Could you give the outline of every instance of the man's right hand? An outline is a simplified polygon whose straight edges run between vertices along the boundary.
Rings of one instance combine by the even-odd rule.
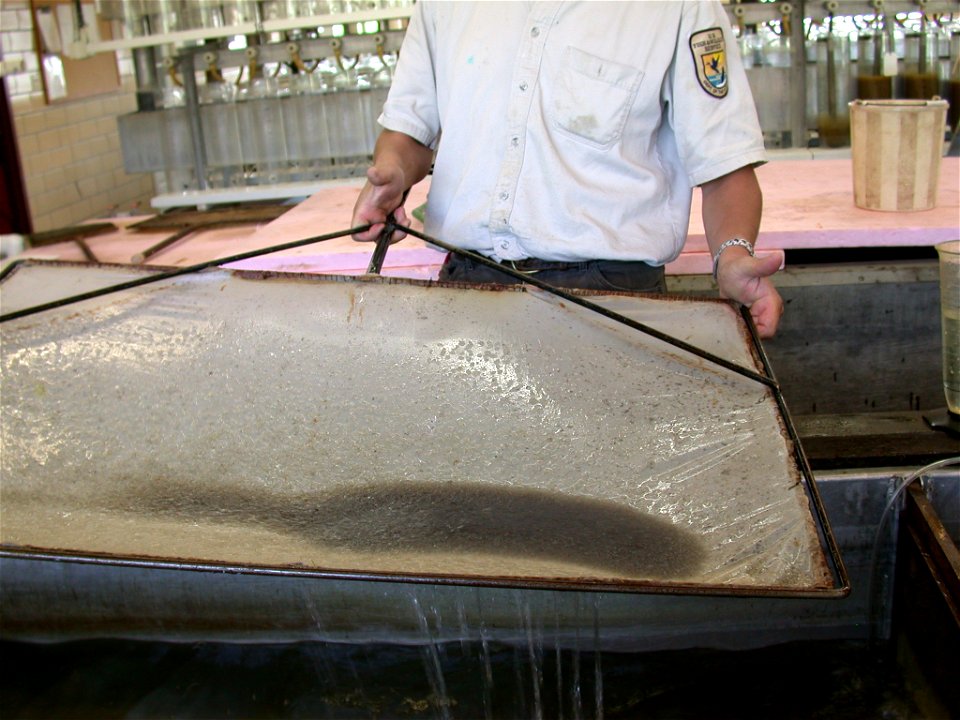
[[[368,230],[353,234],[356,241],[375,241],[383,230],[388,217],[393,213],[395,222],[406,225],[409,220],[402,205],[407,191],[426,176],[430,169],[434,151],[405,134],[384,129],[378,138],[374,152],[374,162],[367,172],[367,181],[360,193],[354,208],[352,227],[371,225]],[[407,234],[396,230],[391,237],[392,243],[400,240]]]
[[[355,241],[375,241],[383,230],[388,217],[393,213],[395,221],[401,224],[407,224],[407,216],[402,204],[407,187],[405,179],[405,174],[400,166],[395,164],[376,164],[367,169],[367,181],[360,193],[353,211],[352,227],[371,225],[368,230],[352,235]],[[394,231],[390,241],[395,242],[404,238],[406,234],[400,231]]]

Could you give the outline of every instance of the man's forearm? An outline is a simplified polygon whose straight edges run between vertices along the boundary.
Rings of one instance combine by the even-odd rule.
[[[405,182],[407,190],[425,177],[429,171],[433,160],[433,151],[404,133],[387,130],[383,130],[377,140],[374,152],[374,165],[392,165],[401,169]]]
[[[747,307],[760,337],[769,338],[775,334],[783,311],[783,301],[769,278],[778,271],[779,258],[775,255],[759,258],[752,257],[751,249],[736,243],[728,244],[721,255],[717,255],[724,243],[739,238],[752,246],[757,239],[762,209],[762,194],[753,169],[748,166],[703,185],[703,217],[707,240],[712,254],[716,258],[714,270],[720,294]]]
[[[753,244],[758,237],[762,208],[762,194],[753,167],[745,167],[704,184],[701,188],[702,192],[702,213],[707,242],[710,248],[711,254],[715,254],[722,243],[733,238],[741,238]]]

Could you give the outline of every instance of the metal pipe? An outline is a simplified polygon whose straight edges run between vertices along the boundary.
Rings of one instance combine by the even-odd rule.
[[[199,190],[208,190],[205,143],[200,119],[198,94],[194,64],[194,57],[190,52],[181,57],[180,64],[190,133],[193,152],[196,177]]]
[[[388,222],[384,232],[388,236],[398,229],[447,251],[466,257],[478,263],[497,270],[521,282],[535,286],[567,301],[597,313],[717,365],[762,384],[779,393],[779,386],[777,381],[742,366],[618,313],[538,279],[532,275],[519,272],[507,266],[502,265],[482,255],[449,244],[408,227]]]
[[[792,7],[790,29],[791,55],[791,64],[789,74],[790,96],[790,121],[791,147],[805,147],[807,139],[806,106],[807,89],[806,84],[806,53],[804,31],[804,19],[806,15],[805,0],[792,0],[790,4]]]
[[[158,253],[168,248],[182,239],[198,232],[210,229],[228,226],[249,224],[252,221],[238,220],[225,220],[193,225],[182,229],[139,252],[134,254],[131,259],[132,264],[141,264]]]
[[[189,266],[177,268],[129,281],[82,293],[58,300],[0,315],[0,323],[38,313],[50,309],[54,309],[85,300],[175,277],[201,271],[215,266],[228,264],[268,254],[367,231],[370,226],[366,225],[342,231],[290,242],[246,252],[231,256],[213,259]]]
[[[851,591],[851,581],[836,538],[830,527],[830,523],[826,509],[815,482],[813,473],[798,433],[794,425],[781,389],[777,383],[773,394],[789,437],[793,446],[794,459],[797,463],[811,506],[816,518],[818,535],[822,544],[828,551],[831,571],[841,593],[845,595]],[[764,373],[776,382],[773,369],[751,317],[748,308],[741,306],[741,314],[747,327]]]
[[[367,268],[366,274],[380,274],[387,250],[390,244],[390,240],[393,230],[393,225],[389,222],[378,238]]]
[[[135,47],[132,52],[135,73],[136,87],[137,110],[141,112],[156,110],[160,84],[158,77],[154,47]]]

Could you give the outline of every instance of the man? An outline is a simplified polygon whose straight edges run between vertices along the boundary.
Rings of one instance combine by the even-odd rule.
[[[755,259],[752,250],[759,230],[762,196],[752,167],[766,160],[751,94],[722,5],[714,2],[419,2],[414,10],[380,122],[384,128],[354,211],[354,226],[374,224],[355,240],[375,240],[391,211],[401,225],[408,221],[402,203],[404,192],[427,174],[435,161],[425,220],[427,233],[561,286],[663,292],[663,265],[678,255],[685,241],[693,186],[703,189],[703,219],[720,293],[748,306],[762,337],[774,335],[784,305],[768,277],[778,270],[777,258]],[[508,282],[507,276],[458,257],[450,257],[440,279]]]

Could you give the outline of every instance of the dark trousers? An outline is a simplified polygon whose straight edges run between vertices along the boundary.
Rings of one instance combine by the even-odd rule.
[[[526,274],[532,274],[538,279],[556,287],[581,289],[654,293],[666,293],[664,269],[641,262],[604,260],[596,260],[572,263],[528,259],[519,261],[504,261],[502,265]],[[444,281],[474,283],[517,284],[518,280],[504,273],[465,257],[451,253],[447,258],[439,274],[439,280]]]

